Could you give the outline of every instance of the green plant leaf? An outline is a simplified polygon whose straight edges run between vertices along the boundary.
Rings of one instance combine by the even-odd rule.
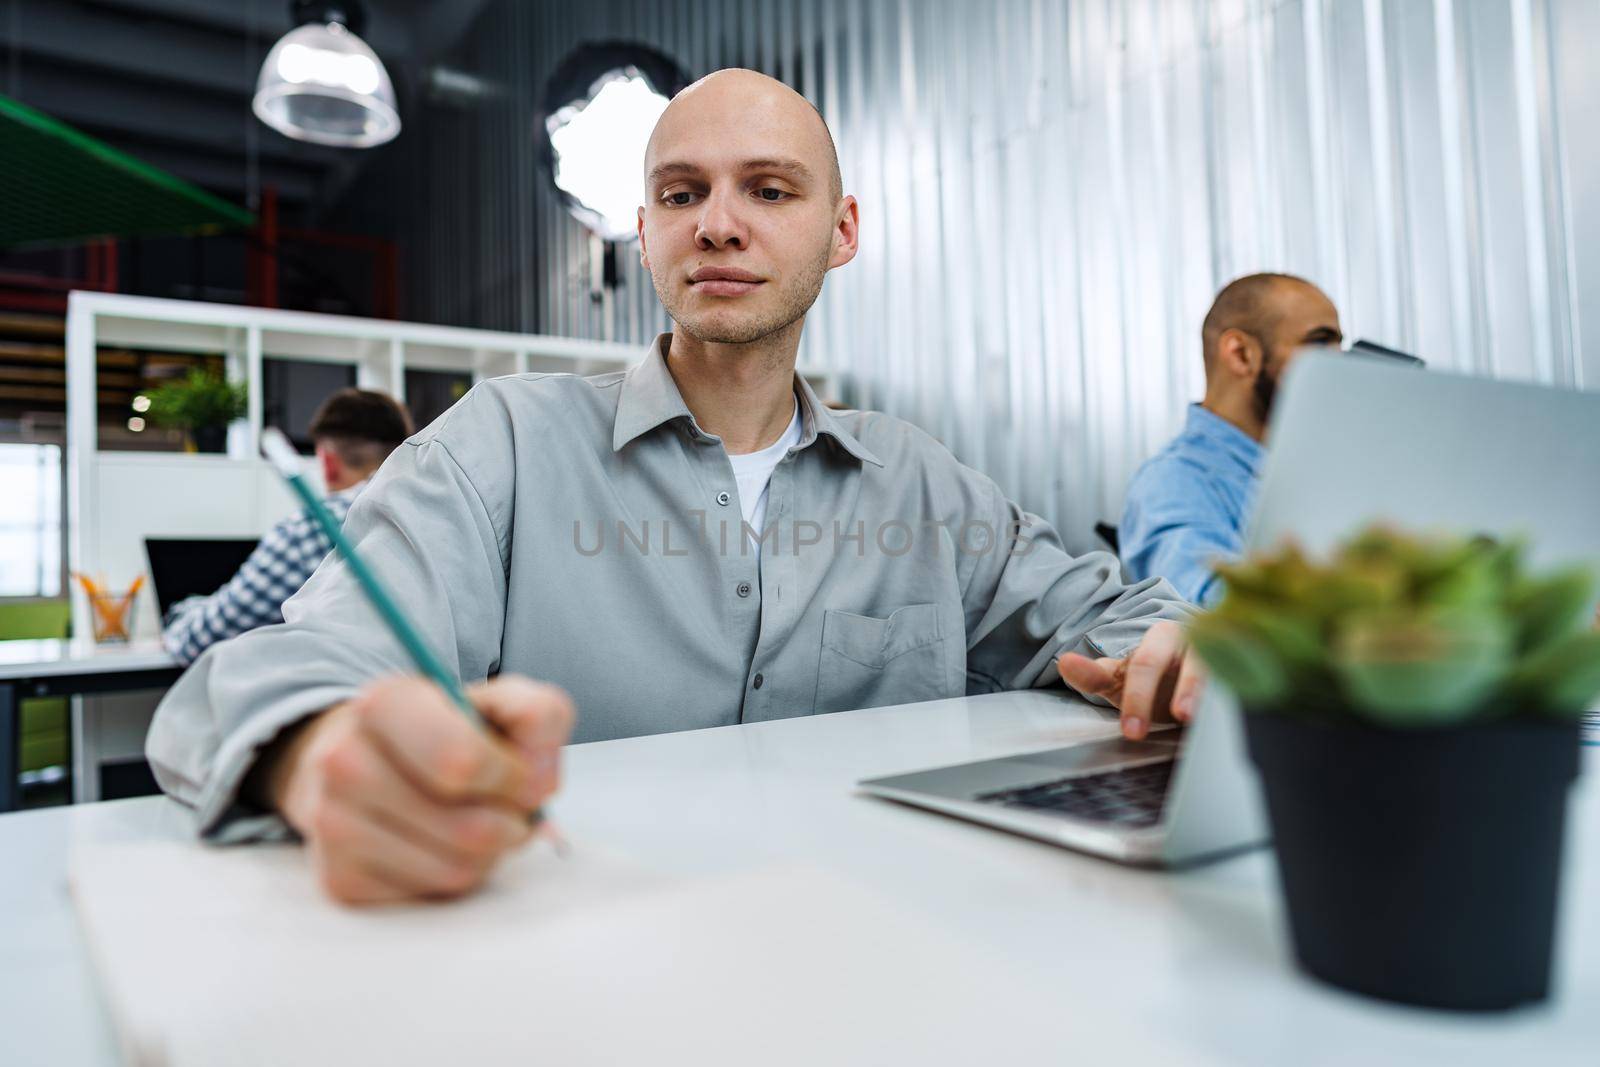
[[[1189,624],[1195,648],[1222,680],[1252,708],[1333,716],[1356,715],[1393,727],[1440,725],[1499,714],[1577,714],[1600,693],[1600,639],[1583,634],[1596,578],[1576,569],[1538,576],[1528,574],[1524,541],[1417,535],[1375,525],[1344,541],[1325,562],[1311,560],[1293,543],[1220,568],[1225,592],[1218,605]]]
[[[1564,636],[1582,628],[1586,621],[1594,597],[1595,577],[1588,568],[1574,567],[1535,579],[1524,579],[1512,584],[1505,605],[1518,627],[1517,646],[1520,652],[1532,654]]]
[[[1417,584],[1417,594],[1420,602],[1436,608],[1491,608],[1503,600],[1505,593],[1505,579],[1503,563],[1497,554],[1472,545],[1468,551],[1451,560],[1437,573]]]
[[[1279,704],[1287,697],[1289,689],[1287,672],[1271,648],[1248,628],[1215,615],[1200,615],[1190,621],[1189,635],[1192,646],[1215,675],[1248,707],[1269,707]]]
[[[1327,654],[1318,620],[1298,613],[1294,609],[1280,605],[1263,605],[1248,602],[1235,605],[1220,616],[1238,631],[1246,632],[1269,651],[1292,678],[1324,668],[1327,663]]]
[[[1398,564],[1391,560],[1365,559],[1352,562],[1345,568],[1324,570],[1307,589],[1307,607],[1323,630],[1328,629],[1332,623],[1350,613],[1366,609],[1396,606],[1404,603],[1409,593],[1408,575]]]
[[[1506,674],[1510,659],[1511,637],[1508,625],[1492,612],[1383,610],[1354,614],[1340,626],[1332,666],[1355,710],[1378,722],[1395,726],[1443,725],[1465,720],[1481,710]]]
[[[1530,709],[1563,718],[1579,717],[1600,699],[1600,631],[1572,633],[1546,645],[1539,651],[1523,659],[1518,665],[1509,687],[1513,698],[1529,702]]]
[[[226,425],[233,420],[243,417],[247,409],[247,390],[201,368],[193,368],[181,379],[167,383],[151,391],[149,395],[151,402],[148,417],[155,425],[189,429]]]

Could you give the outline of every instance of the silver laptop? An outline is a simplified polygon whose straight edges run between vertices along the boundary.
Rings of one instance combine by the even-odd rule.
[[[1297,359],[1275,408],[1269,453],[1247,542],[1250,549],[1271,547],[1291,535],[1311,552],[1323,552],[1370,521],[1385,520],[1416,529],[1527,537],[1536,566],[1600,560],[1600,395],[1415,370],[1386,360],[1316,353]],[[858,784],[865,792],[1129,863],[1162,867],[1199,861],[1266,841],[1266,824],[1245,750],[1239,709],[1221,686],[1209,686],[1190,728],[1160,732],[1141,744],[1117,739],[866,780]]]

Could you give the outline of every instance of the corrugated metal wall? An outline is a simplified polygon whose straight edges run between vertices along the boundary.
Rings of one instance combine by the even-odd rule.
[[[729,65],[756,67],[789,82],[820,105],[836,134],[847,187],[861,199],[862,255],[830,279],[808,325],[801,358],[848,375],[847,399],[916,421],[1084,547],[1095,519],[1116,516],[1127,477],[1181,422],[1183,405],[1202,391],[1198,325],[1216,287],[1233,275],[1270,268],[1318,280],[1340,306],[1347,332],[1421,353],[1432,365],[1575,386],[1600,387],[1600,142],[1590,131],[1600,108],[1600,76],[1588,58],[1600,44],[1600,4],[1592,0],[627,0],[523,3],[496,0],[475,30],[458,64],[501,88],[495,101],[475,108],[422,107],[366,197],[412,216],[410,316],[456,323],[643,342],[667,324],[630,245],[615,296],[592,300],[589,237],[562,209],[537,161],[533,112],[546,74],[579,41],[633,39],[664,49],[696,74]]]

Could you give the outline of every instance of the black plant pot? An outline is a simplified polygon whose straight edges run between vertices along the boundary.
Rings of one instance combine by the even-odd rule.
[[[197,452],[204,453],[221,453],[226,451],[228,426],[224,425],[195,426],[191,431],[191,436]]]
[[[1531,720],[1504,720],[1449,729],[1406,731],[1312,721],[1276,713],[1246,716],[1249,750],[1264,785],[1295,953],[1305,971],[1336,986],[1388,1000],[1463,1011],[1503,1009],[1543,999],[1548,992],[1567,794],[1579,768],[1579,727]]]

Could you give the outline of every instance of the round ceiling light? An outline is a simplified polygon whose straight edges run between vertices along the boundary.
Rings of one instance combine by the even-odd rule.
[[[286,33],[272,48],[262,66],[252,107],[259,120],[288,137],[307,142],[340,147],[365,148],[389,142],[400,132],[401,125],[390,76],[372,49],[348,25],[359,20],[359,10],[348,5],[309,5],[298,2],[292,6],[297,19],[310,13],[311,20]]]

